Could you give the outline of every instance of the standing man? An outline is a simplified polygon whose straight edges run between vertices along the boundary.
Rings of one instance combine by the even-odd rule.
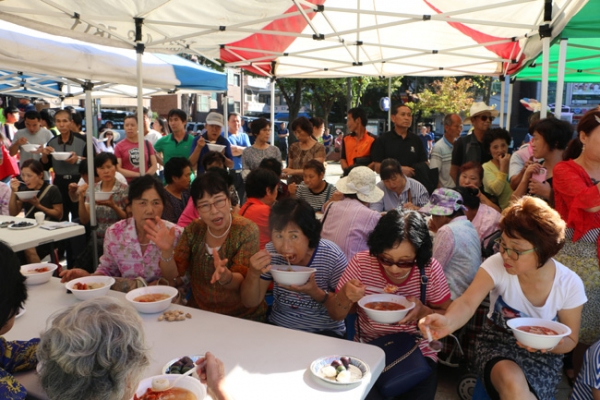
[[[41,127],[41,115],[36,111],[27,111],[24,117],[25,125],[25,129],[21,129],[16,132],[13,142],[9,150],[10,155],[14,157],[18,153],[20,153],[20,166],[22,166],[23,162],[30,159],[41,160],[41,152],[45,144],[49,142],[54,136],[48,129]],[[32,144],[41,145],[38,149],[32,152],[26,151],[21,147],[26,144]],[[44,171],[44,180],[49,182],[50,178],[49,171]]]
[[[490,129],[492,121],[500,112],[482,102],[475,102],[470,109],[470,116],[465,119],[464,124],[473,124],[473,133],[460,138],[454,144],[452,158],[450,175],[456,183],[458,180],[458,173],[461,166],[466,163],[472,161],[482,164],[491,160],[491,156],[488,150],[484,149],[483,142],[484,134]]]
[[[6,106],[3,110],[3,114],[5,118],[5,122],[2,126],[2,134],[6,142],[5,146],[9,143],[11,143],[18,129],[14,126],[19,120],[20,116],[19,111],[16,107],[12,106]]]
[[[381,163],[384,159],[391,158],[398,160],[402,167],[403,174],[408,177],[414,177],[415,173],[414,166],[418,163],[427,163],[427,155],[420,139],[416,134],[409,132],[412,122],[412,110],[404,104],[395,106],[392,110],[392,121],[394,124],[394,129],[385,133],[376,140],[373,144],[371,154],[375,170],[379,174]]]
[[[225,157],[225,166],[228,168],[234,168],[234,164],[231,149],[230,142],[221,135],[221,131],[224,125],[224,119],[223,115],[217,112],[211,112],[207,115],[205,125],[206,129],[205,133],[196,137],[193,141],[191,154],[189,158],[193,170],[197,169],[198,173],[205,172],[201,162],[203,156],[210,151],[207,145],[209,143],[225,146],[222,152]]]
[[[282,122],[281,121],[279,130],[277,134],[278,138],[277,139],[277,147],[280,149],[281,153],[282,160],[287,160],[288,144],[289,130],[287,129],[286,122]]]
[[[152,122],[152,112],[147,108],[143,106],[143,114],[144,118],[143,119],[144,123],[143,127],[144,131],[145,140],[149,141],[154,147],[157,141],[163,137],[159,132],[151,128]]]
[[[433,135],[430,130],[430,129],[431,128],[426,125],[422,125],[420,129],[421,131],[419,137],[421,140],[424,148],[426,152],[428,158],[429,158],[433,145],[434,139]]]
[[[444,135],[433,147],[430,159],[430,168],[438,168],[439,174],[439,180],[438,187],[450,188],[454,188],[456,185],[450,174],[451,163],[452,159],[452,152],[455,141],[459,138],[463,127],[462,120],[458,114],[447,114],[444,119]]]
[[[194,137],[186,132],[187,115],[182,109],[171,109],[168,114],[167,120],[172,132],[172,133],[158,139],[154,145],[158,161],[164,165],[173,157],[180,157],[189,158],[192,150],[192,145]]]
[[[238,194],[241,206],[245,203],[245,188],[244,181],[242,177],[242,153],[246,148],[251,146],[249,138],[247,134],[241,130],[241,116],[236,112],[229,114],[228,125],[228,141],[230,142],[230,146],[233,159],[233,167],[230,171],[234,186]]]
[[[356,165],[367,166],[373,170],[373,163],[371,157],[371,149],[375,139],[366,129],[367,121],[366,112],[360,108],[353,108],[348,111],[347,118],[347,128],[350,133],[342,138],[340,162],[343,170]]]

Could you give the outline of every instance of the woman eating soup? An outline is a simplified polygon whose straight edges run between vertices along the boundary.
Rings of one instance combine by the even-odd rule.
[[[500,226],[502,234],[498,242],[500,251],[486,260],[478,271],[473,282],[462,296],[455,300],[444,315],[432,314],[421,320],[421,331],[425,332],[429,329],[434,340],[443,337],[463,326],[470,318],[486,296],[490,294],[490,307],[487,324],[476,342],[476,368],[488,394],[493,399],[549,399],[554,398],[561,377],[562,355],[572,350],[577,345],[583,304],[587,301],[582,281],[575,273],[552,258],[562,247],[565,241],[565,223],[557,212],[548,206],[543,200],[526,196],[520,199],[504,211]],[[559,321],[571,328],[571,333],[563,338],[556,347],[539,351],[524,346],[516,340],[506,324],[507,320],[517,317],[528,317]]]
[[[288,153],[288,167],[283,170],[283,173],[288,176],[288,184],[293,183],[298,184],[302,182],[304,173],[303,166],[310,160],[315,159],[323,163],[326,155],[324,146],[316,141],[312,136],[313,130],[313,126],[309,120],[305,117],[300,117],[293,121],[291,126],[293,133],[297,136],[298,141],[290,145]]]
[[[265,249],[253,255],[250,260],[251,267],[242,285],[242,300],[246,306],[251,307],[263,302],[267,290],[273,279],[269,272],[273,266],[299,265],[316,269],[306,284],[287,286],[275,282],[273,290],[274,301],[272,311],[269,317],[269,322],[279,326],[341,338],[345,336],[345,326],[343,320],[336,321],[329,316],[328,309],[333,306],[333,296],[329,295],[334,291],[338,281],[347,264],[345,255],[337,245],[320,237],[321,224],[315,217],[314,209],[302,199],[287,198],[277,203],[272,207],[269,219],[269,226],[271,230],[271,241]]]

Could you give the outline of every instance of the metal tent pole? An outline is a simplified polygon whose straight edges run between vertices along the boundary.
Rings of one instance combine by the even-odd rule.
[[[563,100],[564,82],[565,68],[567,51],[568,39],[563,37],[560,42],[559,60],[558,64],[557,79],[556,95],[555,104],[555,109],[554,113],[556,118],[560,119],[561,117]]]
[[[500,105],[500,108],[499,112],[500,114],[499,125],[500,129],[505,127],[504,120],[505,114],[504,116],[505,107],[506,85],[506,78],[504,75],[500,75],[501,83]]]
[[[146,167],[144,137],[144,126],[143,103],[143,79],[142,74],[143,66],[142,57],[146,46],[142,42],[142,32],[143,18],[135,18],[136,30],[136,35],[135,39],[136,43],[136,51],[137,55],[136,59],[137,81],[137,112],[138,134],[139,167],[140,176],[144,175],[146,171]]]
[[[91,237],[92,242],[93,266],[93,271],[96,271],[98,264],[98,254],[97,247],[98,241],[96,232],[97,226],[96,209],[94,185],[94,147],[93,143],[94,125],[92,121],[93,117],[93,101],[92,96],[93,84],[88,81],[82,85],[85,93],[86,142],[86,160],[88,168],[89,186],[90,227],[92,232]]]
[[[544,9],[544,25],[539,27],[539,33],[542,40],[543,52],[541,94],[541,107],[540,118],[546,118],[547,116],[548,93],[549,75],[549,60],[550,44],[552,33],[551,20],[552,22],[552,0],[545,0]]]

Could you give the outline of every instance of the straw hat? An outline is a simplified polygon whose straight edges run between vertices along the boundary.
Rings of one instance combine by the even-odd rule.
[[[471,119],[472,118],[482,113],[486,112],[490,112],[493,117],[497,117],[500,113],[492,107],[487,105],[483,102],[476,102],[471,105],[469,116],[464,120],[463,124],[472,124]]]
[[[336,184],[336,189],[342,193],[347,194],[356,194],[359,200],[369,203],[373,203],[379,201],[383,197],[384,193],[380,188],[376,186],[376,173],[369,168],[364,166],[358,166],[351,170],[347,177],[341,178]]]

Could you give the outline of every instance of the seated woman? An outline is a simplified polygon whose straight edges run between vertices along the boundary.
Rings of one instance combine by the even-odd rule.
[[[244,180],[251,171],[259,167],[260,162],[265,158],[275,158],[281,161],[281,152],[276,146],[269,144],[271,132],[271,126],[269,121],[264,118],[259,118],[252,121],[251,127],[251,131],[254,136],[255,140],[251,147],[244,148],[242,155],[242,162],[243,166],[242,173]]]
[[[436,233],[433,242],[433,257],[439,262],[443,269],[449,285],[452,301],[464,293],[473,280],[481,262],[481,245],[477,231],[465,215],[466,209],[463,205],[462,196],[454,190],[445,188],[438,188],[432,194],[428,203],[418,211],[431,215],[431,223]]]
[[[501,214],[493,208],[481,203],[482,194],[479,190],[471,187],[457,187],[455,190],[459,193],[463,199],[463,204],[466,208],[465,214],[468,220],[472,223],[478,234],[480,243],[486,247],[488,243],[486,239],[493,233],[499,230],[499,225],[501,218]]]
[[[381,163],[380,172],[381,181],[377,185],[384,193],[383,197],[380,201],[370,204],[370,209],[380,212],[386,212],[394,209],[401,208],[412,210],[417,210],[429,201],[429,195],[426,188],[419,182],[411,178],[405,177],[402,171],[402,167],[398,161],[389,157]]]
[[[42,387],[50,400],[79,400],[132,399],[144,372],[149,363],[149,350],[145,340],[143,323],[137,311],[128,303],[109,297],[101,297],[81,302],[59,311],[53,316],[49,327],[41,336],[38,351],[40,365],[39,372]],[[197,361],[206,363],[206,367],[197,367],[196,371],[203,382],[208,384],[209,393],[217,400],[227,400],[227,394],[222,390],[224,378],[222,362],[207,352],[205,358]]]
[[[462,296],[455,300],[444,315],[430,315],[420,321],[421,332],[429,329],[434,339],[446,336],[466,323],[486,296],[490,294],[489,322],[479,336],[476,345],[477,356],[476,360],[477,372],[484,383],[488,395],[493,399],[549,399],[554,398],[561,377],[562,355],[572,350],[577,345],[583,304],[587,301],[582,281],[575,273],[552,258],[561,248],[565,241],[565,223],[557,212],[548,206],[543,200],[526,196],[520,199],[504,211],[500,227],[503,232],[499,242],[500,252],[487,259],[479,269],[473,282]],[[571,328],[571,335],[565,336],[555,348],[539,351],[525,347],[516,340],[506,325],[507,320],[516,317],[532,317],[559,321]]]
[[[11,375],[15,373],[35,369],[37,362],[36,352],[38,345],[39,339],[32,339],[28,341],[7,341],[2,336],[12,329],[16,316],[24,305],[27,298],[27,289],[25,283],[25,278],[20,272],[21,263],[12,250],[4,244],[0,243],[0,257],[2,264],[0,271],[0,399],[25,399],[27,395],[25,388]]]
[[[325,172],[325,168],[322,162],[314,159],[304,163],[303,172],[304,170],[303,182],[300,184],[291,183],[288,187],[290,194],[298,198],[303,199],[311,205],[315,211],[322,211],[324,204],[328,202],[335,191],[334,185],[324,180]]]
[[[163,211],[162,219],[169,221],[176,224],[190,198],[190,185],[192,172],[191,168],[191,164],[187,158],[181,157],[173,157],[165,164],[164,171],[164,177],[167,184],[165,187],[168,199]]]
[[[260,162],[259,168],[263,168],[268,169],[274,172],[279,179],[282,175],[282,162],[275,158],[265,158]],[[281,200],[290,196],[289,189],[287,184],[280,180],[279,182],[277,192],[278,190],[277,201]]]
[[[479,199],[482,205],[487,207],[483,209],[491,208],[495,210],[500,214],[501,210],[496,201],[492,196],[485,192],[483,184],[484,171],[480,163],[474,162],[467,162],[460,167],[459,172],[459,187],[470,187],[477,191],[476,195]]]
[[[124,120],[125,138],[115,146],[114,153],[117,158],[118,162],[117,170],[126,177],[128,183],[130,184],[133,179],[140,176],[140,169],[139,160],[140,160],[137,117],[136,115],[127,115]],[[157,170],[157,161],[155,152],[153,146],[145,139],[143,145],[144,151],[144,158],[146,166],[145,173],[149,175],[155,174]]]
[[[484,171],[483,184],[485,191],[495,196],[501,209],[505,209],[508,205],[513,191],[508,180],[508,172],[510,157],[508,150],[511,140],[510,134],[504,128],[494,128],[485,133],[484,140],[484,148],[488,150],[493,159],[482,165]]]
[[[554,166],[563,160],[563,154],[569,142],[573,136],[573,130],[571,126],[568,122],[552,118],[546,118],[537,123],[534,128],[533,139],[530,145],[535,159],[543,159],[542,163],[535,162],[528,165],[519,184],[513,194],[513,199],[517,199],[527,194],[536,196],[550,202],[552,190],[552,182]]]
[[[254,222],[258,226],[260,234],[260,249],[264,249],[267,243],[271,241],[271,235],[269,227],[269,216],[271,209],[277,198],[277,190],[279,179],[272,171],[262,168],[258,168],[250,172],[246,179],[246,190],[247,200],[240,210],[239,215],[244,217]]]
[[[188,274],[191,280],[192,297],[189,305],[205,310],[231,316],[264,322],[266,311],[266,304],[264,300],[248,308],[241,303],[240,286],[249,268],[251,256],[259,251],[259,228],[250,220],[231,213],[231,204],[228,184],[218,172],[208,171],[192,182],[191,195],[200,217],[192,221],[185,229],[175,250],[176,265],[171,265],[166,278],[171,279]]]
[[[451,301],[447,282],[441,266],[432,256],[432,242],[425,220],[417,211],[393,210],[382,216],[368,240],[369,251],[358,252],[350,262],[338,283],[330,315],[337,320],[342,320],[350,313],[357,313],[357,334],[354,341],[369,342],[379,337],[398,332],[417,333],[417,321],[424,316],[436,312],[444,313]],[[358,307],[356,303],[366,295],[375,294],[370,288],[391,288],[395,294],[404,296],[417,305],[397,324],[380,324],[369,319],[362,308]],[[437,354],[429,348],[425,341],[421,341],[419,347],[432,369],[432,374],[399,398],[404,399],[434,399],[437,385]],[[425,305],[420,302],[421,269],[428,278]]]
[[[5,183],[0,181],[0,215],[10,215],[9,209],[9,205],[12,191],[11,190],[10,186]]]
[[[10,185],[12,192],[9,204],[9,211],[11,216],[16,216],[23,210],[25,218],[34,218],[35,212],[44,212],[46,220],[59,222],[63,215],[63,200],[59,190],[55,185],[50,185],[44,181],[44,169],[42,164],[36,160],[31,159],[23,162],[21,169],[21,177],[26,185],[25,190],[19,190],[21,182],[15,178],[10,181]],[[51,249],[49,245],[43,245],[36,248],[27,249],[24,252],[27,263],[35,263],[50,253]],[[21,191],[34,191],[35,189],[39,192],[29,200],[21,200],[17,197],[16,192]]]
[[[326,206],[325,212],[321,221],[322,225],[322,237],[337,244],[346,255],[348,261],[358,252],[368,250],[367,241],[368,236],[375,227],[381,216],[379,212],[369,209],[369,204],[379,201],[383,196],[383,191],[376,186],[376,173],[368,167],[361,166],[352,168],[347,177],[341,178],[336,184],[337,191],[343,194],[343,200],[332,202]]]
[[[262,250],[253,255],[249,262],[251,266],[241,289],[243,303],[249,307],[262,303],[272,279],[270,272],[271,265],[297,265],[315,268],[316,272],[311,276],[306,284],[299,286],[286,286],[274,283],[273,293],[274,299],[272,310],[269,316],[269,322],[279,326],[341,338],[345,336],[345,326],[343,321],[332,320],[327,309],[334,306],[334,297],[328,294],[334,290],[347,264],[346,258],[340,248],[332,242],[320,238],[321,224],[315,217],[314,210],[305,200],[289,198],[274,204],[269,220],[272,241]]]
[[[583,365],[577,377],[570,400],[594,400],[600,398],[600,382],[597,377],[600,375],[600,340],[586,350],[584,356]]]
[[[160,219],[166,200],[166,196],[161,183],[151,175],[145,175],[139,178],[134,179],[129,187],[128,199],[133,217],[119,221],[106,230],[104,241],[104,254],[100,257],[98,269],[93,274],[98,275],[114,276],[117,281],[113,287],[114,290],[127,291],[143,285],[143,281],[156,285],[160,279],[169,277],[168,284],[172,286],[178,286],[183,283],[181,279],[167,274],[175,265],[173,258],[174,248],[181,233],[182,229],[169,222]],[[91,274],[85,270],[76,268],[69,270],[63,270],[60,275],[63,282]]]

